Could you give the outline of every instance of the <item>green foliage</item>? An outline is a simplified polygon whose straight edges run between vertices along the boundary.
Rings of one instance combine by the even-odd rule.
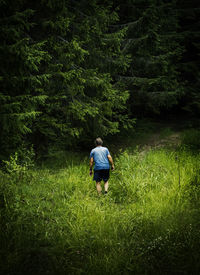
[[[179,79],[177,61],[180,59],[183,49],[180,45],[178,30],[178,20],[176,12],[175,0],[170,3],[166,3],[166,1],[134,1],[134,6],[132,1],[126,1],[122,4],[120,0],[121,12],[120,11],[122,25],[118,25],[119,28],[124,25],[128,28],[124,43],[123,52],[127,53],[131,55],[131,62],[130,67],[125,75],[120,74],[119,78],[124,82],[131,95],[129,103],[133,114],[142,117],[149,114],[159,114],[161,111],[169,109],[176,105],[183,91],[182,85]]]
[[[2,162],[5,164],[5,171],[11,174],[16,173],[18,173],[25,172],[26,168],[26,166],[22,166],[19,164],[18,163],[18,154],[16,153],[12,156],[11,154],[10,159],[11,160],[5,161]]]
[[[6,178],[7,184],[24,184],[22,183],[28,181],[31,176],[31,172],[28,170],[34,168],[35,154],[33,148],[27,149],[23,144],[19,149],[18,151],[11,155],[9,159],[7,160],[3,160],[2,163],[3,170]],[[5,181],[4,184],[6,184]]]
[[[0,1],[1,14],[0,25],[0,59],[1,63],[0,74],[0,149],[1,153],[0,160],[15,152],[23,141],[28,144],[34,144],[37,155],[45,153],[54,145],[64,149],[79,146],[84,146],[97,136],[112,136],[117,134],[122,130],[128,130],[132,128],[135,122],[134,116],[158,115],[170,110],[175,106],[193,114],[199,114],[199,76],[198,72],[199,34],[199,13],[198,2],[176,1],[167,2],[163,0],[107,1],[100,2],[96,0],[64,1],[42,0],[38,1],[16,0],[15,2]]]
[[[182,144],[189,148],[190,149],[197,150],[197,153],[200,148],[200,130],[198,129],[187,129],[189,130],[185,130],[182,135]]]
[[[119,132],[120,128],[133,126],[126,111],[126,103],[130,94],[114,79],[117,71],[125,71],[128,65],[128,57],[121,52],[121,45],[125,30],[115,31],[110,30],[109,26],[118,20],[118,14],[112,10],[112,5],[99,5],[98,1],[89,1],[87,4],[83,1],[41,1],[37,2],[27,1],[17,1],[14,5],[7,2],[1,2],[2,13],[1,24],[1,69],[0,73],[1,87],[0,99],[1,137],[0,144],[2,152],[9,153],[16,149],[24,139],[35,145],[37,151],[47,150],[53,142],[59,143],[61,147],[75,145],[79,142],[93,138],[97,135],[105,136]]]
[[[34,27],[34,23],[32,19],[34,15],[34,10],[30,8],[22,9],[23,3],[22,1],[17,1],[14,3],[1,2],[1,7],[2,15],[0,24],[1,32],[1,46],[0,44],[1,54],[0,85],[1,89],[0,96],[0,112],[1,124],[0,129],[1,133],[0,144],[1,152],[8,153],[16,149],[24,138],[24,136],[32,132],[32,123],[39,115],[38,105],[44,103],[46,98],[44,94],[44,84],[49,77],[39,70],[41,64],[51,57],[43,49],[45,42],[34,41],[30,35],[30,31]]]
[[[180,25],[180,36],[181,46],[184,47],[184,52],[180,61],[179,62],[179,68],[180,74],[184,87],[185,93],[182,99],[181,104],[182,109],[190,115],[194,115],[199,116],[200,112],[200,96],[199,89],[200,91],[199,70],[199,63],[200,43],[199,45],[200,37],[200,29],[199,31],[200,21],[199,22],[200,15],[199,2],[195,0],[190,2],[183,0],[185,1],[177,1],[177,7]]]

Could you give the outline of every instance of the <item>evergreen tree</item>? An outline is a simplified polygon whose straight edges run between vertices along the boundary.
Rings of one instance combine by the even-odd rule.
[[[43,50],[43,42],[33,40],[29,33],[34,24],[32,18],[34,15],[34,10],[29,8],[23,8],[23,1],[1,1],[0,6],[1,10],[0,29],[0,39],[1,43],[0,48],[0,62],[1,64],[0,71],[0,147],[1,154],[4,152],[9,152],[15,149],[22,142],[24,135],[30,133],[33,121],[40,113],[37,107],[40,104],[45,102],[46,96],[43,91],[43,85],[47,80],[48,76],[39,71],[40,64],[49,58],[48,53]]]
[[[200,38],[200,8],[199,1],[194,0],[192,1],[177,1],[177,9],[179,16],[179,24],[180,26],[179,30],[179,34],[181,37],[181,43],[184,48],[184,52],[181,60],[179,63],[179,69],[181,73],[181,78],[184,85],[185,94],[181,101],[181,108],[191,115],[200,115],[200,75],[199,70]]]
[[[1,2],[2,13],[1,22],[1,62],[2,66],[1,73],[1,148],[8,144],[9,150],[17,147],[23,139],[27,139],[41,149],[41,145],[46,148],[52,142],[68,145],[76,144],[77,142],[90,139],[97,135],[103,136],[118,132],[120,127],[130,126],[132,121],[128,119],[125,109],[125,104],[128,98],[128,92],[124,90],[121,83],[113,79],[117,72],[126,70],[128,61],[126,57],[121,51],[121,43],[125,30],[111,31],[109,25],[114,23],[118,20],[118,16],[107,3],[100,5],[97,0],[85,1],[72,1],[49,0],[33,1],[19,0],[14,2],[7,1]],[[10,140],[5,140],[8,135]]]
[[[168,110],[173,106],[177,104],[177,99],[182,95],[183,89],[179,80],[177,61],[181,58],[182,51],[177,33],[178,24],[175,6],[175,1],[162,1],[152,0],[146,1],[140,0],[130,1],[126,0],[122,5],[120,1],[121,15],[120,19],[122,28],[124,25],[128,28],[126,40],[124,42],[123,52],[131,55],[131,65],[128,74],[119,76],[126,84],[131,93],[130,104],[132,109],[132,113],[141,116],[153,114],[159,114],[161,110]]]

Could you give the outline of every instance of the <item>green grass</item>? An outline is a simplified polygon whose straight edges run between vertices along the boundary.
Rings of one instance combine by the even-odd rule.
[[[88,158],[74,153],[65,154],[61,152],[53,156],[35,169],[25,172],[15,172],[8,175],[2,172],[0,180],[1,208],[1,232],[2,238],[0,254],[1,258],[1,274],[163,274],[200,274],[200,221],[199,217],[200,211],[199,197],[200,193],[200,177],[199,172],[200,156],[188,150],[179,148],[173,149],[165,148],[142,151],[129,147],[128,151],[120,152],[115,158],[116,170],[111,173],[109,192],[107,196],[97,197],[94,183],[89,175]]]

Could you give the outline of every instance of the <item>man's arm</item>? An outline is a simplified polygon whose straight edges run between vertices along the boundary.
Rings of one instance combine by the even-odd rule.
[[[109,155],[107,156],[109,161],[111,165],[111,169],[114,170],[114,165],[113,160],[111,156],[112,155]]]
[[[90,160],[90,175],[92,175],[92,169],[94,161],[93,157],[91,157]]]

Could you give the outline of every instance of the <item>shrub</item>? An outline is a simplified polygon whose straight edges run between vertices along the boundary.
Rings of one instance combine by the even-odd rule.
[[[184,131],[181,137],[182,141],[182,144],[187,147],[194,150],[199,150],[200,148],[200,130],[198,129],[189,129]]]

